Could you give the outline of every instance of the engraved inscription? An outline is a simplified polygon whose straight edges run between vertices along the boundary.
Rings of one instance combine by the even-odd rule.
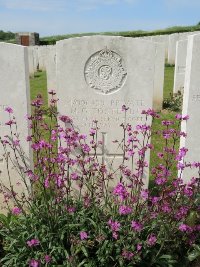
[[[196,95],[193,95],[192,97],[192,101],[195,102],[199,102],[200,100],[200,94]]]
[[[178,66],[178,73],[181,74],[181,73],[184,74],[186,69],[186,67],[184,66]]]
[[[84,73],[87,84],[97,92],[104,95],[112,93],[117,91],[124,85],[126,78],[127,74],[122,58],[117,53],[106,48],[102,50],[97,52],[90,57],[86,63]]]
[[[132,123],[136,122],[141,122],[143,118],[142,117],[141,113],[144,108],[144,100],[132,100],[130,99],[125,101],[119,100],[110,100],[110,102],[102,100],[94,99],[89,100],[81,99],[72,99],[71,102],[71,109],[70,113],[72,118],[79,127],[93,127],[93,120],[97,118],[99,127],[105,127],[108,129],[113,127],[113,125],[120,124],[124,121],[124,114],[121,109],[123,104],[130,108],[127,110],[126,117],[127,122]]]

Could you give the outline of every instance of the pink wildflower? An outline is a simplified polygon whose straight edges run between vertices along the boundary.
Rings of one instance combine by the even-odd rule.
[[[181,232],[191,232],[192,228],[191,227],[187,225],[182,223],[179,227],[178,227]]]
[[[155,234],[150,234],[149,238],[148,236],[147,244],[150,246],[152,246],[156,244],[157,239]]]
[[[38,260],[32,259],[29,261],[29,267],[39,267],[40,266],[40,262]]]
[[[88,238],[88,234],[84,231],[82,231],[81,230],[80,235],[81,240],[83,240]]]
[[[51,262],[52,258],[48,255],[44,255],[46,256],[44,258],[46,263],[47,263]]]
[[[76,173],[71,173],[71,179],[74,180],[78,180],[79,179],[79,175]]]
[[[17,215],[19,215],[22,211],[20,208],[16,207],[15,206],[12,210],[12,214]]]
[[[32,239],[28,241],[27,240],[27,244],[29,247],[38,246],[40,243],[40,241],[36,239]]]
[[[60,120],[65,123],[71,123],[72,121],[72,119],[67,116],[63,115],[59,117]]]
[[[13,113],[13,109],[11,107],[7,107],[6,106],[5,111],[9,113]]]
[[[140,232],[142,230],[143,226],[142,224],[136,221],[132,221],[131,224],[131,226],[135,231]]]
[[[140,251],[142,248],[142,244],[137,244],[137,251]]]
[[[119,196],[121,199],[122,200],[126,199],[128,195],[128,193],[125,187],[122,183],[118,183],[118,184],[115,188],[114,187],[113,194]]]
[[[119,214],[122,215],[126,215],[131,213],[132,212],[132,208],[128,206],[123,205],[119,207]]]
[[[111,218],[108,222],[109,227],[110,225],[111,230],[116,232],[119,231],[121,224],[120,223],[116,221],[112,221],[112,220]]]
[[[126,260],[131,260],[134,255],[132,252],[124,250],[122,253],[123,258],[128,259]]]
[[[74,207],[68,207],[67,210],[70,214],[73,214],[76,210],[76,208]]]
[[[145,200],[147,200],[149,195],[149,191],[146,189],[144,190],[142,190],[140,196],[141,194],[141,197]]]
[[[118,238],[118,236],[117,232],[113,232],[112,234],[113,238],[117,240]]]

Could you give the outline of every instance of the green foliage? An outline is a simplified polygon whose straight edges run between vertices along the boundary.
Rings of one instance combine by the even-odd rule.
[[[31,99],[35,99],[38,94],[41,94],[43,100],[46,107],[48,106],[47,89],[47,83],[46,72],[37,71],[34,75],[35,76],[30,78],[31,95]],[[50,89],[52,89],[51,87]]]
[[[85,33],[81,34],[77,33],[73,34],[60,35],[45,37],[41,38],[41,44],[44,45],[51,45],[56,43],[56,41],[57,41],[70,38],[85,36],[100,35],[121,36],[128,37],[141,37],[159,35],[164,35],[171,34],[179,32],[186,32],[199,31],[200,29],[200,25],[196,25],[192,26],[177,26],[171,27],[164,29],[152,31],[148,31],[138,30],[134,31],[118,32],[110,32],[90,33]]]
[[[2,256],[5,256],[3,246],[3,237],[0,233],[0,259],[4,257]],[[0,225],[0,229],[3,227],[1,222]],[[1,266],[1,265],[0,264],[0,266]]]
[[[163,104],[163,108],[166,109],[176,112],[179,112],[183,109],[182,108],[183,97],[180,91],[177,92],[179,93],[173,94],[171,93],[169,98],[164,99]]]
[[[0,41],[4,41],[14,39],[15,38],[15,34],[11,32],[5,32],[1,30],[0,31]]]
[[[166,69],[167,68],[171,67],[175,67],[175,65],[174,64],[166,63],[165,64]]]
[[[164,96],[163,94],[164,99],[169,97],[171,93],[173,93],[174,76],[174,67],[172,66],[165,66],[164,84]]]

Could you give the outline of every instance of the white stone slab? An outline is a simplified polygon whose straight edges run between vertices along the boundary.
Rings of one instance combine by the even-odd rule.
[[[47,77],[47,91],[55,90],[56,92],[56,46],[51,46],[48,51],[47,63],[46,67]],[[48,98],[49,105],[50,103],[51,95],[48,94],[49,100]]]
[[[171,64],[175,64],[176,52],[176,42],[183,40],[187,40],[188,36],[196,34],[199,34],[199,31],[195,31],[197,32],[189,32],[177,33],[169,35],[169,40],[168,57],[168,63]]]
[[[153,99],[153,108],[158,111],[162,109],[163,99],[164,80],[165,62],[165,44],[163,43],[155,43],[156,47],[155,69],[154,76],[154,80]]]
[[[152,41],[155,42],[164,44],[165,48],[165,58],[169,57],[168,56],[169,40],[169,35],[154,35],[156,36],[152,36]]]
[[[84,133],[88,133],[90,128],[93,126],[92,120],[97,119],[99,123],[104,141],[104,152],[106,151],[102,157],[107,159],[107,163],[114,155],[121,162],[123,152],[117,149],[118,144],[111,142],[115,139],[122,140],[122,130],[119,126],[124,120],[124,115],[121,111],[122,104],[125,104],[131,108],[128,111],[126,121],[135,126],[143,121],[144,117],[141,116],[141,111],[152,107],[155,73],[156,51],[156,45],[152,42],[131,38],[103,36],[94,36],[88,37],[74,38],[57,42],[56,49],[57,64],[56,69],[57,75],[58,111],[62,114],[66,114],[72,117],[77,128]],[[148,181],[148,167],[145,173],[145,182],[147,187]]]
[[[153,41],[157,39],[152,37],[157,37],[155,36],[147,36],[152,38],[148,38],[148,40],[154,42],[156,46],[156,55],[154,67],[155,67],[154,78],[153,100],[153,109],[157,110],[155,111],[159,111],[162,109],[163,99],[164,80],[165,62],[165,43],[160,41],[160,42]],[[143,38],[137,38],[140,40],[147,40],[147,37],[145,38],[141,37]]]
[[[39,59],[38,52],[39,46],[36,46],[32,47],[33,51],[34,63],[34,70],[36,73],[39,69]]]
[[[28,48],[27,46],[28,51],[28,55],[29,69],[29,75],[32,76],[33,76],[35,72],[34,63],[34,51],[33,46],[29,46]]]
[[[30,97],[29,79],[28,66],[28,52],[26,47],[5,43],[0,43],[0,108],[0,136],[3,137],[10,133],[9,126],[5,126],[5,124],[9,119],[8,113],[4,112],[4,109],[9,106],[13,108],[14,112],[18,125],[18,132],[20,133],[20,137],[22,148],[26,155],[30,160],[29,165],[32,160],[29,144],[26,140],[26,138],[29,134],[29,132],[25,115],[29,113],[30,105],[29,101]],[[0,179],[5,185],[9,186],[7,169],[6,166],[6,162],[2,155],[4,154],[3,149],[0,143]],[[15,168],[12,168],[12,165],[9,161],[9,168],[11,179],[15,190],[18,190],[16,184],[20,179],[19,175]],[[0,198],[0,207],[3,203],[2,198]]]
[[[186,124],[185,120],[182,124],[182,131],[187,132],[187,139],[181,138],[180,147],[185,147],[189,149],[188,155],[186,157],[186,162],[200,162],[200,140],[199,136],[200,130],[200,34],[196,35],[190,36],[188,38],[187,54],[186,63],[186,68],[184,88],[183,107],[183,115],[188,114],[190,117]],[[188,181],[193,177],[199,177],[197,169],[186,169],[183,173],[183,177],[184,181]]]
[[[38,55],[39,65],[39,69],[43,71],[46,70],[46,66],[47,50],[47,46],[39,46],[38,49]]]
[[[183,41],[178,41],[176,44],[176,56],[175,63],[174,80],[174,84],[173,93],[178,93],[176,92],[181,91],[183,94],[185,75],[186,63],[187,45],[188,41],[186,40],[181,40]]]
[[[39,69],[45,71],[46,69],[46,62],[47,58],[48,48],[47,46],[39,46],[38,49],[38,55],[39,65]]]
[[[168,55],[168,63],[171,64],[175,64],[176,50],[176,42],[179,41],[179,33],[177,33],[169,35],[169,40]]]

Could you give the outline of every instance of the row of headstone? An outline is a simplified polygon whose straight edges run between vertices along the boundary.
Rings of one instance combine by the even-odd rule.
[[[39,70],[45,71],[46,70],[47,70],[49,62],[49,57],[51,57],[52,52],[53,48],[55,52],[55,46],[51,45],[47,46],[29,46],[28,49],[29,67],[29,73],[31,76],[36,72]]]
[[[172,65],[175,64],[176,54],[176,47],[177,47],[176,45],[178,41],[186,40],[190,35],[198,34],[199,32],[197,31],[195,32],[191,32],[177,33],[169,35],[169,39],[168,52],[168,58],[167,62]]]
[[[188,40],[189,36],[196,34],[199,34],[200,32],[196,31],[198,32],[188,33],[186,33],[182,34],[180,40],[176,42],[176,49],[175,54],[176,56],[175,61],[174,80],[173,93],[177,93],[179,90],[183,95],[184,87],[185,76],[186,64],[187,50]]]
[[[92,120],[98,120],[103,142],[102,149],[98,155],[108,166],[114,157],[117,165],[122,160],[122,151],[117,150],[114,140],[123,138],[119,125],[125,119],[121,110],[123,103],[129,107],[126,118],[126,122],[130,122],[133,126],[144,122],[140,111],[153,107],[153,101],[156,91],[155,83],[160,84],[156,77],[164,75],[159,72],[163,64],[164,53],[165,49],[164,45],[139,39],[103,36],[94,36],[69,39],[57,42],[56,49],[56,69],[55,65],[55,47],[51,49],[49,60],[54,63],[52,73],[56,74],[56,87],[59,100],[58,107],[59,114],[66,114],[72,117],[76,128],[86,134],[93,125]],[[10,118],[5,116],[4,109],[10,106],[14,109],[23,150],[32,163],[32,158],[29,144],[25,141],[29,133],[26,120],[24,116],[30,112],[30,91],[28,77],[28,51],[25,47],[4,43],[0,43],[0,89],[1,93],[0,106],[0,137],[9,134],[9,127],[5,127],[5,122]],[[200,34],[188,37],[183,113],[191,115],[187,127],[183,123],[182,128],[187,132],[188,138],[185,143],[181,139],[181,145],[186,145],[192,152],[187,160],[198,160],[200,144],[198,133],[200,123],[199,119],[200,83]],[[1,146],[0,159],[1,180],[9,186],[5,160],[3,156],[4,152]],[[15,168],[11,168],[9,172],[15,186],[20,176]],[[144,177],[145,185],[148,186],[148,166]],[[191,172],[185,176],[186,180],[191,177]],[[149,161],[149,154],[146,159]]]
[[[185,159],[186,163],[200,162],[200,140],[199,136],[200,128],[200,71],[200,34],[196,34],[188,37],[186,58],[185,69],[184,92],[183,97],[183,115],[189,115],[189,120],[187,121],[184,120],[182,123],[182,131],[187,132],[187,139],[181,137],[180,147],[186,147],[189,151]],[[193,167],[185,169],[183,172],[183,178],[187,181],[193,177],[198,177],[199,179],[198,169],[195,169],[193,165]]]
[[[92,121],[96,119],[99,123],[101,130],[101,137],[104,141],[99,156],[105,163],[109,164],[114,157],[117,163],[122,160],[122,151],[116,151],[116,144],[111,141],[122,138],[122,132],[119,126],[124,118],[124,114],[121,110],[123,103],[129,107],[126,120],[134,125],[142,123],[143,119],[141,112],[144,109],[152,108],[154,91],[157,90],[157,95],[159,94],[158,89],[161,80],[156,81],[158,76],[163,75],[160,71],[164,65],[164,46],[152,42],[120,37],[94,36],[90,37],[75,38],[58,42],[56,46],[56,59],[57,63],[55,69],[55,47],[51,47],[48,59],[47,67],[54,66],[47,73],[53,72],[51,76],[57,79],[51,82],[56,84],[59,101],[58,104],[58,111],[63,114],[67,114],[73,118],[76,126],[82,133],[87,133],[92,126]],[[5,126],[5,122],[9,120],[9,116],[6,117],[4,111],[6,107],[12,107],[18,124],[19,138],[22,142],[22,148],[29,159],[32,163],[32,158],[29,144],[25,141],[29,133],[28,127],[25,115],[30,112],[30,99],[29,76],[28,71],[31,65],[28,61],[30,50],[24,47],[5,43],[0,43],[0,90],[1,94],[0,111],[0,137],[9,134],[9,127]],[[0,161],[1,181],[9,187],[7,165],[3,156],[4,152],[1,145],[0,156]],[[16,186],[19,181],[18,169],[10,167],[11,182]],[[148,168],[146,168],[145,175],[145,185],[148,186]],[[149,161],[149,155],[147,155],[147,161]]]
[[[153,36],[139,37],[139,39],[156,42],[157,43],[161,43],[164,45],[165,49],[165,57],[167,61],[167,63],[171,64],[175,64],[176,54],[176,44],[178,41],[187,39],[188,36],[194,34],[194,32],[187,32],[185,33],[177,33],[168,35],[157,35]],[[28,47],[29,55],[29,70],[31,75],[39,69],[42,70],[46,70],[48,66],[48,60],[49,54],[51,54],[52,49],[50,49],[54,46],[49,45],[51,46],[32,46]]]

